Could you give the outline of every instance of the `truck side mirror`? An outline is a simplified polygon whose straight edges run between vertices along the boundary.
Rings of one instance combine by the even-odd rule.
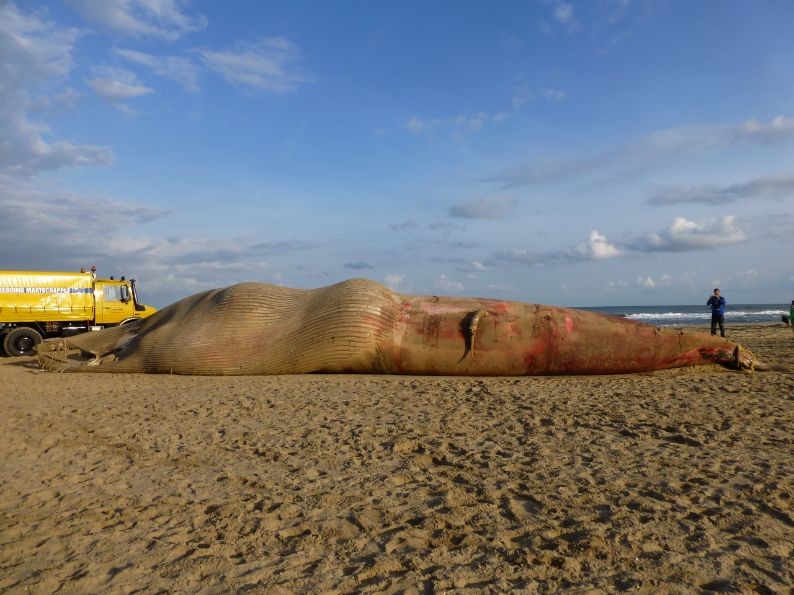
[[[121,301],[125,303],[129,302],[131,298],[130,295],[129,287],[126,285],[121,285],[120,288]]]

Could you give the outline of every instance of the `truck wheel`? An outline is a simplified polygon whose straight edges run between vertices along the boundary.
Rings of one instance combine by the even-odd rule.
[[[33,355],[35,352],[35,346],[42,342],[42,336],[34,329],[26,327],[18,328],[11,331],[5,336],[4,345],[5,352],[11,356],[18,356]]]

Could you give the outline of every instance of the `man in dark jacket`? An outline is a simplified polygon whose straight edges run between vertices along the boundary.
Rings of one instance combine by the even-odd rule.
[[[711,307],[712,312],[711,327],[711,335],[716,335],[716,327],[719,325],[721,337],[725,337],[724,326],[724,318],[726,302],[725,298],[720,295],[720,290],[715,287],[713,295],[711,295],[706,304]]]

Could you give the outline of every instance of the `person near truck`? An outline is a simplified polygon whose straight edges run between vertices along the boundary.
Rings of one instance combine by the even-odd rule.
[[[713,294],[709,298],[706,305],[711,307],[712,314],[711,325],[711,335],[716,335],[716,331],[717,325],[719,325],[721,337],[725,337],[724,326],[724,318],[726,303],[725,298],[720,295],[720,290],[716,287]]]

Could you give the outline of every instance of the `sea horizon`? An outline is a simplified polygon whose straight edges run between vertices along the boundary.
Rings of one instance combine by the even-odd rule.
[[[578,309],[625,318],[659,326],[693,326],[710,324],[711,312],[707,306],[702,306],[689,304],[683,305],[677,305],[579,307]],[[781,322],[782,315],[789,313],[789,304],[729,304],[725,314],[725,324],[756,324]]]

